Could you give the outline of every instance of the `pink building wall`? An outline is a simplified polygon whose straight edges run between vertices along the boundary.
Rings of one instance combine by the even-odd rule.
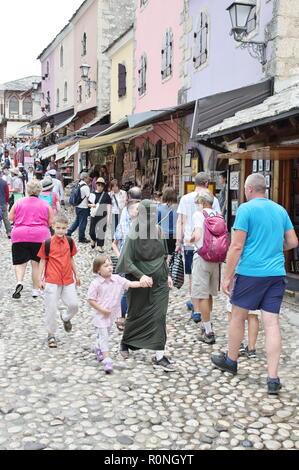
[[[55,102],[54,104],[55,96],[55,51],[52,51],[47,57],[43,59],[41,64],[42,70],[42,77],[45,77],[47,70],[47,62],[49,62],[49,76],[42,81],[42,93],[43,93],[41,101],[41,106],[44,107],[47,103],[46,96],[47,98],[47,92],[50,92],[51,104],[51,113],[55,112]]]
[[[136,0],[136,6],[135,39],[136,43],[135,52],[135,90],[134,94],[135,102],[135,106],[134,113],[142,112],[178,105],[178,92],[181,88],[180,71],[180,64],[182,61],[182,50],[179,46],[181,37],[183,33],[183,24],[180,26],[180,20],[184,5],[184,0],[149,0],[145,6],[140,7],[140,1]],[[162,59],[161,58],[161,52],[163,44],[163,37],[167,28],[172,28],[174,42],[173,53],[173,69],[172,76],[162,81],[161,74]],[[138,70],[140,66],[140,58],[144,52],[147,57],[147,91],[141,98],[138,93],[139,81]]]
[[[74,52],[75,56],[74,63],[74,71],[75,83],[74,87],[75,99],[75,111],[81,111],[93,107],[97,105],[97,92],[92,85],[91,88],[91,96],[90,99],[87,95],[88,88],[86,84],[81,78],[81,73],[80,66],[83,64],[88,64],[91,68],[89,78],[93,81],[97,82],[97,52],[98,36],[97,32],[98,16],[98,1],[93,1],[89,8],[80,15],[79,19],[74,18]],[[85,32],[87,35],[87,54],[82,57],[82,40]],[[78,103],[78,89],[81,84],[83,92],[82,99],[82,103]]]

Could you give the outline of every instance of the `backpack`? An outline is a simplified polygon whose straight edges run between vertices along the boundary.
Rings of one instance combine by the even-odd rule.
[[[205,218],[204,223],[204,237],[203,246],[199,251],[198,249],[198,254],[206,261],[214,263],[221,263],[225,261],[229,247],[228,231],[227,226],[223,217],[219,214],[213,215],[209,215],[204,209],[203,214]]]
[[[51,243],[51,239],[47,239],[45,242],[45,254],[47,258],[49,258]],[[72,238],[67,236],[66,238],[67,238],[70,248],[70,253],[72,253],[74,244],[74,242]]]
[[[40,194],[39,199],[41,199],[47,202],[50,207],[52,208],[53,206],[53,195],[52,193],[48,195],[44,195]]]
[[[86,197],[82,198],[81,189],[83,186],[87,186],[86,184],[82,185],[81,186],[79,182],[72,190],[71,193],[69,201],[70,205],[76,207],[80,205]]]

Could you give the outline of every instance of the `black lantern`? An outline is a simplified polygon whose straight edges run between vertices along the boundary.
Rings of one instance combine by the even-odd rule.
[[[230,15],[232,26],[232,33],[237,36],[241,39],[246,33],[248,20],[253,9],[256,5],[249,3],[233,2],[227,9]]]
[[[257,6],[251,3],[237,2],[233,2],[227,9],[230,15],[232,26],[231,34],[234,36],[234,40],[241,43],[241,48],[247,48],[250,55],[254,58],[258,59],[262,65],[265,65],[267,61],[266,56],[266,52],[267,42],[246,41],[242,39],[246,37],[248,28],[248,21],[253,9]]]

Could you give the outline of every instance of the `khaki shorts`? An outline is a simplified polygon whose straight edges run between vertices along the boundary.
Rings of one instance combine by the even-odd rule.
[[[193,261],[192,282],[192,298],[199,299],[209,299],[210,296],[217,296],[219,287],[219,278],[220,274],[219,263],[214,263],[208,262],[199,256],[196,256]]]

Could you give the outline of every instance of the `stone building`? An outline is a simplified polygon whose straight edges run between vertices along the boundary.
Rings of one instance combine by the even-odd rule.
[[[40,83],[40,76],[29,76],[0,85],[0,139],[6,138],[15,137],[18,130],[30,122],[33,114],[33,102],[32,95],[34,82]]]

